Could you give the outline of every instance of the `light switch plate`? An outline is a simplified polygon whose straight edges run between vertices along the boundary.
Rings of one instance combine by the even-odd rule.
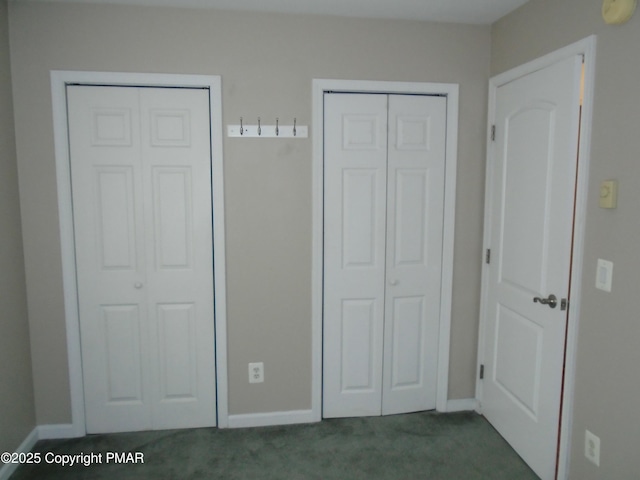
[[[613,263],[609,261],[598,259],[597,263],[596,280],[596,288],[604,291],[611,292],[612,290],[612,279]]]

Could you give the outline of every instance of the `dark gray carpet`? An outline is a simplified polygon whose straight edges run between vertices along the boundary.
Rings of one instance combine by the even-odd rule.
[[[84,466],[65,467],[46,464],[22,466],[12,475],[11,480],[32,479],[204,479],[247,480],[316,479],[320,480],[385,479],[473,480],[477,479],[506,480],[538,479],[535,475],[482,417],[474,413],[441,414],[424,412],[412,414],[378,417],[323,420],[315,424],[242,429],[200,429],[97,435],[76,439],[37,442],[34,452],[64,454],[103,453],[103,463]],[[144,464],[125,465],[105,464],[106,452],[143,452]]]

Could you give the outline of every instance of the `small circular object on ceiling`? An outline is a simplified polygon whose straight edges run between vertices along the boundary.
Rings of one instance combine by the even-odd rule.
[[[637,0],[603,0],[602,13],[602,17],[607,24],[616,25],[625,23],[630,20],[636,8]]]

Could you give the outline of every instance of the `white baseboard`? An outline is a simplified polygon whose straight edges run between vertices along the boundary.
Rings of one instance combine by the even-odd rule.
[[[30,452],[36,443],[39,439],[38,432],[38,427],[35,427],[29,434],[21,444],[13,451],[16,453],[25,453]],[[15,463],[4,464],[0,463],[0,480],[8,480],[12,473],[18,468],[19,464]]]
[[[448,400],[447,403],[446,412],[450,413],[454,412],[469,411],[473,411],[477,410],[478,404],[477,400],[474,398],[468,398],[466,399],[460,399]]]
[[[240,428],[270,426],[285,425],[304,423],[314,423],[318,421],[312,410],[299,410],[297,411],[271,412],[265,413],[249,414],[229,415],[228,420],[228,428]],[[468,411],[475,411],[479,405],[475,398],[469,398],[467,399],[456,399],[447,401],[445,413]]]
[[[251,414],[229,415],[228,420],[229,428],[260,427],[263,426],[286,425],[304,423],[312,423],[317,421],[314,416],[312,410],[299,410],[297,411],[292,411],[274,412]]]
[[[38,440],[59,439],[74,438],[84,436],[84,433],[78,434],[73,424],[51,424],[49,425],[41,425],[37,427],[38,435]]]

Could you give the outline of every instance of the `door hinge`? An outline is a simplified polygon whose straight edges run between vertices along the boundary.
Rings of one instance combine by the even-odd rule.
[[[489,249],[486,250],[485,258],[485,262],[486,264],[490,264],[491,258],[491,250]]]
[[[494,141],[495,141],[496,131],[496,127],[497,126],[493,125],[491,127],[491,140]]]
[[[484,378],[484,365],[480,365],[479,378],[482,379]]]

